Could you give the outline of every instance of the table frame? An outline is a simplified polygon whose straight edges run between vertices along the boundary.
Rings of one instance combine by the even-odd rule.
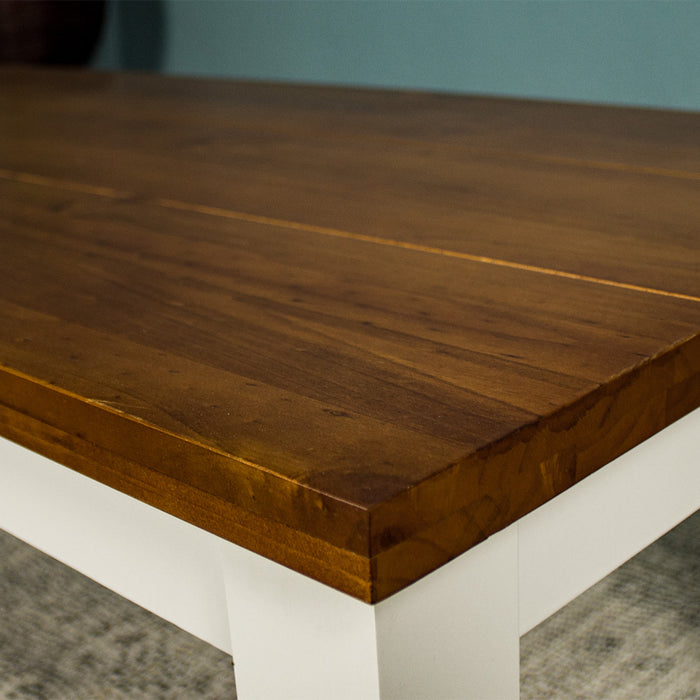
[[[473,698],[503,700],[519,696],[519,637],[700,507],[700,412],[699,408],[522,519],[402,591],[372,607],[0,438],[0,527],[144,607],[234,656],[238,698],[245,700],[378,698],[400,700]]]

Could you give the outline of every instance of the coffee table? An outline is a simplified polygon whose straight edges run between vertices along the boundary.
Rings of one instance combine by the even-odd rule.
[[[239,698],[517,698],[519,636],[700,506],[700,244],[700,114],[397,92],[170,78],[158,76],[9,68],[0,72],[0,423],[3,490],[0,526],[234,655]]]

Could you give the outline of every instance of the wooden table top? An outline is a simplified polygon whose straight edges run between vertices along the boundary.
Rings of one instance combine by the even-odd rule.
[[[0,434],[100,481],[368,602],[381,600],[486,538],[700,405],[700,114],[393,92],[7,68],[0,70]]]

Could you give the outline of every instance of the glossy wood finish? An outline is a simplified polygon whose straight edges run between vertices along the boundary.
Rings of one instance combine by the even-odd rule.
[[[700,115],[414,94],[6,69],[0,81],[0,433],[45,455],[363,600],[381,600],[517,519],[700,404]]]

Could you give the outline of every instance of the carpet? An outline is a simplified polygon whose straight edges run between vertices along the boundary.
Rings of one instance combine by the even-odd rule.
[[[5,700],[148,700],[164,698],[230,699],[235,697],[234,676],[231,657],[128,601],[0,530],[0,699]]]
[[[700,510],[530,632],[521,639],[521,700],[700,700]]]

